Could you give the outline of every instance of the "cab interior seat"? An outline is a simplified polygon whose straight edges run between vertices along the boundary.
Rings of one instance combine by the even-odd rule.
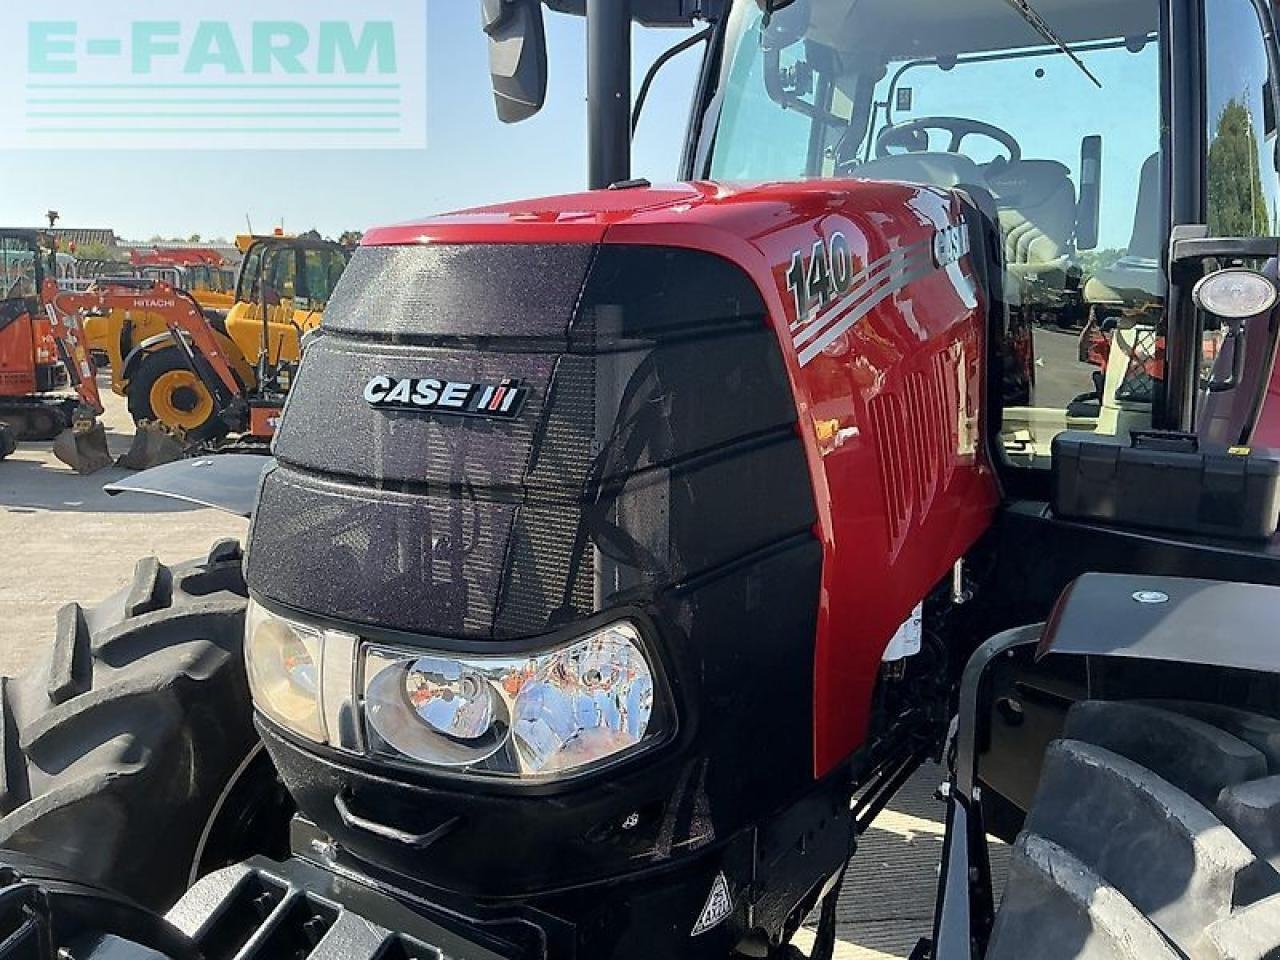
[[[1006,295],[1015,306],[1058,296],[1066,290],[1077,219],[1076,190],[1066,165],[1052,160],[1020,160],[986,165],[985,180],[996,202],[1005,251],[1006,271]]]
[[[1123,307],[1134,307],[1161,301],[1163,297],[1162,279],[1160,273],[1160,157],[1157,153],[1150,155],[1141,168],[1134,223],[1130,241],[1125,253],[1113,266],[1099,270],[1086,282],[1084,293],[1086,302],[1092,305],[1111,305]]]
[[[999,161],[981,166],[963,154],[932,151],[918,151],[877,158],[852,169],[853,177],[908,182],[948,188],[981,188],[993,198],[1004,245],[1006,266],[1005,297],[1011,305],[1020,305],[1030,287],[1040,291],[1027,297],[1030,302],[1063,293],[1066,289],[1077,215],[1076,191],[1067,166],[1052,160]]]

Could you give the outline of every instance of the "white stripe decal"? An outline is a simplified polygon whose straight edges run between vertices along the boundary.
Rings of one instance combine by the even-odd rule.
[[[936,269],[930,257],[925,268],[895,273],[890,277],[888,285],[879,287],[873,297],[864,301],[860,306],[845,315],[834,324],[827,326],[821,338],[798,353],[800,366],[805,366],[841,335],[891,295],[897,293],[916,280],[928,275]],[[919,266],[913,261],[911,266]]]
[[[926,262],[930,262],[924,251],[892,264],[892,269],[878,277],[873,283],[865,286],[855,294],[847,297],[822,314],[818,320],[792,341],[797,350],[815,338],[822,335],[834,324],[838,323],[845,313],[861,306],[869,299],[874,298],[876,303],[883,299],[879,294],[888,285],[903,274],[919,267]]]
[[[832,315],[848,306],[862,294],[865,288],[887,270],[895,266],[927,245],[926,241],[920,241],[887,253],[878,260],[873,261],[851,279],[840,299],[804,317],[799,317],[790,327],[791,333],[798,335],[826,323]]]
[[[852,306],[867,290],[883,281],[885,272],[904,265],[904,261],[922,252],[929,245],[925,240],[893,251],[870,264],[860,273],[855,276],[840,300],[835,301],[809,317],[789,327],[795,336],[795,343],[797,347],[806,342],[838,313]]]

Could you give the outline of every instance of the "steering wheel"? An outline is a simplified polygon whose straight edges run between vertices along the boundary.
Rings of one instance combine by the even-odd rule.
[[[894,147],[904,148],[909,151],[916,152],[927,148],[928,139],[924,132],[933,128],[951,133],[951,139],[946,151],[958,155],[963,140],[970,135],[980,135],[995,140],[1009,152],[1009,164],[1021,160],[1022,152],[1019,143],[1010,133],[994,125],[980,121],[957,117],[938,116],[919,118],[883,128],[877,136],[875,150],[877,158],[895,156],[889,151]]]

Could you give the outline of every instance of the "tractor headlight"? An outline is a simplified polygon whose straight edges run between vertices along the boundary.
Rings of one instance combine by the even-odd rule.
[[[246,617],[245,656],[251,694],[258,709],[282,727],[318,743],[326,743],[349,752],[360,752],[359,728],[354,707],[355,694],[354,673],[359,639],[349,633],[318,628],[274,613],[251,600]]]
[[[1226,320],[1239,320],[1248,319],[1272,311],[1280,298],[1280,291],[1270,279],[1262,274],[1244,268],[1227,268],[1209,274],[1197,283],[1192,292],[1193,299],[1197,306],[1208,313]]]
[[[318,742],[325,740],[320,698],[320,673],[323,651],[323,634],[317,629],[276,616],[256,603],[251,603],[246,616],[245,654],[251,693],[257,707],[282,726]]]
[[[662,724],[655,722],[655,677],[634,625],[620,621],[552,651],[519,658],[491,658],[438,654],[424,655],[383,647],[367,648],[364,665],[364,705],[371,750],[391,759],[508,777],[543,778],[577,772],[639,748],[659,735]]]

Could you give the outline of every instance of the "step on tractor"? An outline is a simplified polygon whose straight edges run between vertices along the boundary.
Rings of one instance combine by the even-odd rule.
[[[886,871],[857,852],[874,819],[927,758],[940,762],[946,827],[934,925],[915,958],[1273,958],[1280,949],[1280,417],[1276,14],[1263,0],[553,0],[554,11],[587,15],[591,192],[476,209],[367,233],[305,353],[270,459],[230,455],[171,464],[116,485],[253,515],[249,538],[177,567],[142,559],[131,584],[98,605],[64,607],[45,663],[2,686],[0,957],[639,960],[803,957],[792,941],[808,922],[811,957],[832,958],[845,871]],[[630,171],[632,22],[690,27],[704,52],[678,185],[654,187]],[[484,0],[498,115],[509,121],[533,115],[545,99],[544,6],[534,0]],[[1006,880],[991,869],[990,836],[1012,843]]]
[[[87,350],[87,337],[77,317],[61,317],[47,311],[45,305],[57,290],[58,263],[51,240],[34,230],[0,229],[0,421],[5,428],[0,439],[0,459],[14,452],[19,442],[55,440],[56,445],[68,444],[79,449],[82,464],[96,468],[109,464],[104,430],[95,420],[102,410],[94,366]]]

